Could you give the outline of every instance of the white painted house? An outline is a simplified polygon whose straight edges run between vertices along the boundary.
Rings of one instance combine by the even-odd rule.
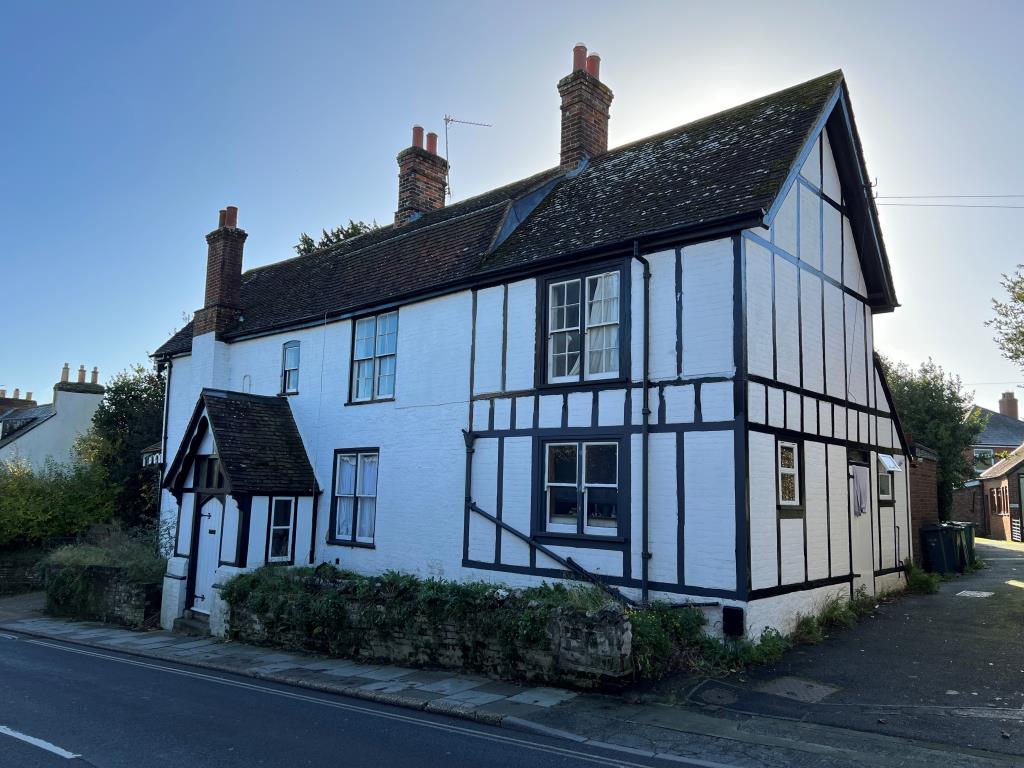
[[[630,599],[701,603],[720,632],[757,635],[766,625],[785,629],[829,595],[877,590],[900,579],[911,549],[903,438],[873,352],[872,317],[898,305],[843,76],[840,71],[629,145],[607,150],[609,88],[599,80],[598,58],[578,47],[572,73],[562,79],[562,158],[558,168],[445,207],[446,161],[436,154],[436,136],[415,128],[413,146],[399,154],[399,204],[395,224],[310,255],[242,272],[243,231],[230,207],[210,234],[205,306],[155,354],[167,374],[163,516],[177,525],[177,543],[165,579],[163,621],[167,627],[188,609],[224,630],[218,586],[235,573],[262,565],[334,563],[367,574],[393,569],[430,577],[526,585],[563,577],[599,579]]]
[[[65,362],[59,383],[53,386],[53,402],[40,405],[31,400],[31,392],[24,401],[5,397],[5,392],[0,389],[0,463],[22,463],[36,471],[42,470],[49,460],[63,465],[73,460],[75,442],[91,428],[93,415],[102,401],[105,390],[98,382],[98,369],[93,368],[90,382],[86,382],[86,369],[80,365],[77,382],[69,382],[69,366]]]

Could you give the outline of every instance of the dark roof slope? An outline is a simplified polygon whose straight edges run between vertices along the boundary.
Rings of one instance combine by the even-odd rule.
[[[55,415],[55,410],[53,404],[46,404],[33,407],[14,409],[0,415],[0,447],[4,447]]]
[[[608,152],[592,160],[577,173],[556,168],[428,214],[403,228],[388,226],[308,256],[295,258],[245,272],[242,285],[242,320],[224,336],[228,339],[345,313],[466,282],[487,273],[614,246],[654,233],[690,230],[716,223],[738,221],[740,216],[760,217],[770,208],[831,98],[842,85],[844,75],[839,70],[780,92]],[[189,352],[192,330],[189,324],[156,351],[157,357]],[[521,201],[539,191],[540,202],[510,234],[502,225],[519,214]]]
[[[274,493],[315,494],[318,490],[316,480],[291,411],[287,398],[255,395],[218,390],[204,389],[200,401],[205,407],[213,433],[218,455],[233,492],[263,495]]]
[[[982,446],[1005,447],[1018,446],[1024,443],[1024,421],[1012,418],[979,406],[974,406],[973,413],[989,417],[983,431],[974,440],[974,445]]]

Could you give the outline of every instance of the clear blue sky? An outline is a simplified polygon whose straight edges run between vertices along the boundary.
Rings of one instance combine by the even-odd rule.
[[[414,121],[440,132],[443,113],[494,124],[493,128],[456,128],[451,138],[452,188],[459,199],[556,164],[558,151],[558,78],[570,71],[571,45],[580,40],[602,55],[602,78],[614,89],[610,143],[621,144],[841,67],[846,71],[871,173],[882,195],[1024,193],[1024,158],[1021,148],[1024,3],[589,2],[239,3],[30,2],[6,5],[0,29],[0,140],[4,156],[0,177],[0,384],[47,396],[63,362],[100,366],[103,378],[145,357],[202,302],[206,235],[226,203],[240,206],[240,225],[247,229],[246,267],[287,258],[298,235],[353,218],[389,222],[396,204],[396,153],[407,145]],[[1024,381],[1024,374],[1001,358],[984,323],[1001,274],[1022,261],[1016,237],[1024,228],[1024,210],[883,208],[881,216],[902,309],[876,321],[878,347],[886,354],[914,363],[930,356],[971,383]],[[1002,383],[975,385],[980,403],[995,406]]]

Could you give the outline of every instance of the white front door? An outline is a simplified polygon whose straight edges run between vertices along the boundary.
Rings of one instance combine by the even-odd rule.
[[[197,518],[195,534],[197,536],[195,582],[192,610],[208,615],[212,602],[212,590],[216,571],[219,562],[220,532],[223,519],[223,505],[220,499],[212,498],[204,504]]]
[[[872,516],[872,506],[870,496],[870,467],[850,463],[849,497],[851,525],[852,565],[854,576],[853,586],[855,590],[864,587],[869,594],[874,594],[874,558]]]

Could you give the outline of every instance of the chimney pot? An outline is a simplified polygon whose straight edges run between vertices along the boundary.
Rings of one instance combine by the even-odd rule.
[[[98,367],[93,367],[91,374],[91,383],[95,385],[98,384],[98,375],[99,377]]]
[[[6,389],[4,389],[0,388],[0,399],[5,399],[6,397]]]
[[[599,79],[600,65],[600,56],[595,53],[588,55],[586,62],[586,71],[592,76],[597,79]]]
[[[585,71],[587,62],[587,48],[585,44],[581,43],[577,43],[573,49],[573,71]]]
[[[69,379],[69,363],[65,362],[61,372],[60,383],[68,383]]]
[[[77,383],[85,383],[85,378],[86,370],[84,365],[80,365],[78,372]]]
[[[32,392],[27,390],[25,398],[28,402],[32,400]]]
[[[412,147],[423,148],[424,142],[424,130],[422,126],[414,125],[412,131]]]
[[[225,209],[226,214],[225,221],[225,226],[232,228],[236,228],[237,224],[238,208],[235,206],[227,206]]]
[[[221,209],[219,212],[218,228],[223,228],[226,224],[226,209]]]
[[[999,402],[999,413],[1015,420],[1019,418],[1018,402],[1013,391],[1008,392],[1004,392]]]
[[[17,400],[18,399],[20,398],[20,390],[19,388],[15,388],[13,392],[13,399]]]
[[[437,147],[438,135],[434,132],[429,132],[426,136],[426,150],[432,154],[437,155]]]

